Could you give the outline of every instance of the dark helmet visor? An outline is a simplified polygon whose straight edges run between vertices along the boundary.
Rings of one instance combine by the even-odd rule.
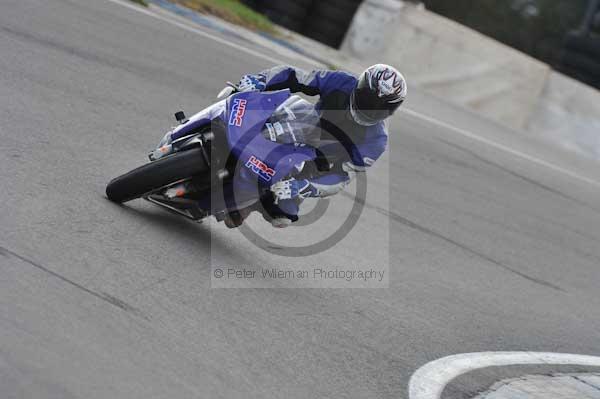
[[[360,115],[361,119],[372,124],[383,120],[390,116],[402,103],[404,101],[398,101],[390,104],[390,99],[386,97],[379,97],[374,90],[371,90],[368,86],[364,86],[364,81],[362,78],[353,95],[353,107],[355,112]]]

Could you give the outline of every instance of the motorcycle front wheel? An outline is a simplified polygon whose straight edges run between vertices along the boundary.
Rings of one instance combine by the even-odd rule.
[[[109,200],[119,203],[126,202],[141,197],[146,194],[177,181],[192,177],[192,176],[207,172],[210,168],[205,159],[203,152],[201,148],[195,148],[188,150],[172,154],[165,157],[139,167],[110,181],[106,188],[106,194]]]

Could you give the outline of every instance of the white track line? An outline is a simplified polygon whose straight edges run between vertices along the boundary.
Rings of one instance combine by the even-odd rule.
[[[570,365],[600,367],[600,357],[584,355],[543,352],[479,352],[453,355],[432,361],[419,368],[411,377],[409,383],[409,399],[439,399],[446,385],[455,378],[465,373],[482,368],[494,366],[527,365]]]
[[[479,136],[469,131],[454,126],[429,116],[420,113],[411,109],[403,108],[405,113],[453,131],[461,135],[483,143],[539,165],[592,185],[600,187],[600,182],[555,165],[543,160]],[[275,64],[287,64],[287,62],[274,57],[235,43],[231,41],[192,27],[188,25],[163,16],[146,9],[123,0],[106,0],[108,1],[138,12],[153,18],[169,23],[187,31],[192,32],[233,48],[240,51]],[[307,58],[306,62],[316,65],[314,61]]]
[[[584,182],[593,185],[600,187],[600,182],[555,165],[543,160],[495,142],[477,135],[469,131],[457,127],[410,109],[402,109],[407,114],[437,125],[453,131],[461,135],[483,143],[529,161],[548,168]]]

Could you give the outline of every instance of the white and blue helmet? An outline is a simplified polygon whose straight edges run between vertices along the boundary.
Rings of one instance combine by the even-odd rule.
[[[376,64],[366,69],[360,76],[356,87],[351,94],[350,103],[350,111],[353,119],[359,124],[368,126],[373,125],[385,119],[394,113],[405,100],[407,92],[407,85],[404,77],[396,68],[383,64]]]

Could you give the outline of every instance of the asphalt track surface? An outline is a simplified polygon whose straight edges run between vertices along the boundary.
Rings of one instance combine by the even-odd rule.
[[[191,223],[136,200],[123,208],[107,201],[103,191],[108,180],[144,162],[146,154],[170,125],[173,111],[183,108],[190,113],[210,104],[225,80],[269,66],[266,61],[105,0],[3,0],[0,6],[0,177],[0,396],[4,398],[231,398],[332,397],[405,398],[408,378],[425,362],[462,352],[525,350],[600,355],[600,191],[599,187],[460,134],[450,128],[405,112],[393,121],[387,162],[390,171],[389,188],[390,274],[388,289],[210,289],[211,250],[235,262],[269,257],[236,233],[213,224],[212,243],[208,226]],[[409,106],[458,125],[482,136],[592,179],[600,177],[598,165],[492,125],[414,91]],[[488,368],[480,378],[464,378],[447,395],[465,398],[508,372]],[[357,232],[367,243],[369,217],[381,217],[382,211],[372,204]],[[318,255],[321,262],[336,262],[348,256],[348,247]],[[387,179],[378,179],[376,169],[371,190],[384,189]],[[360,259],[362,250],[355,246],[352,255]]]

